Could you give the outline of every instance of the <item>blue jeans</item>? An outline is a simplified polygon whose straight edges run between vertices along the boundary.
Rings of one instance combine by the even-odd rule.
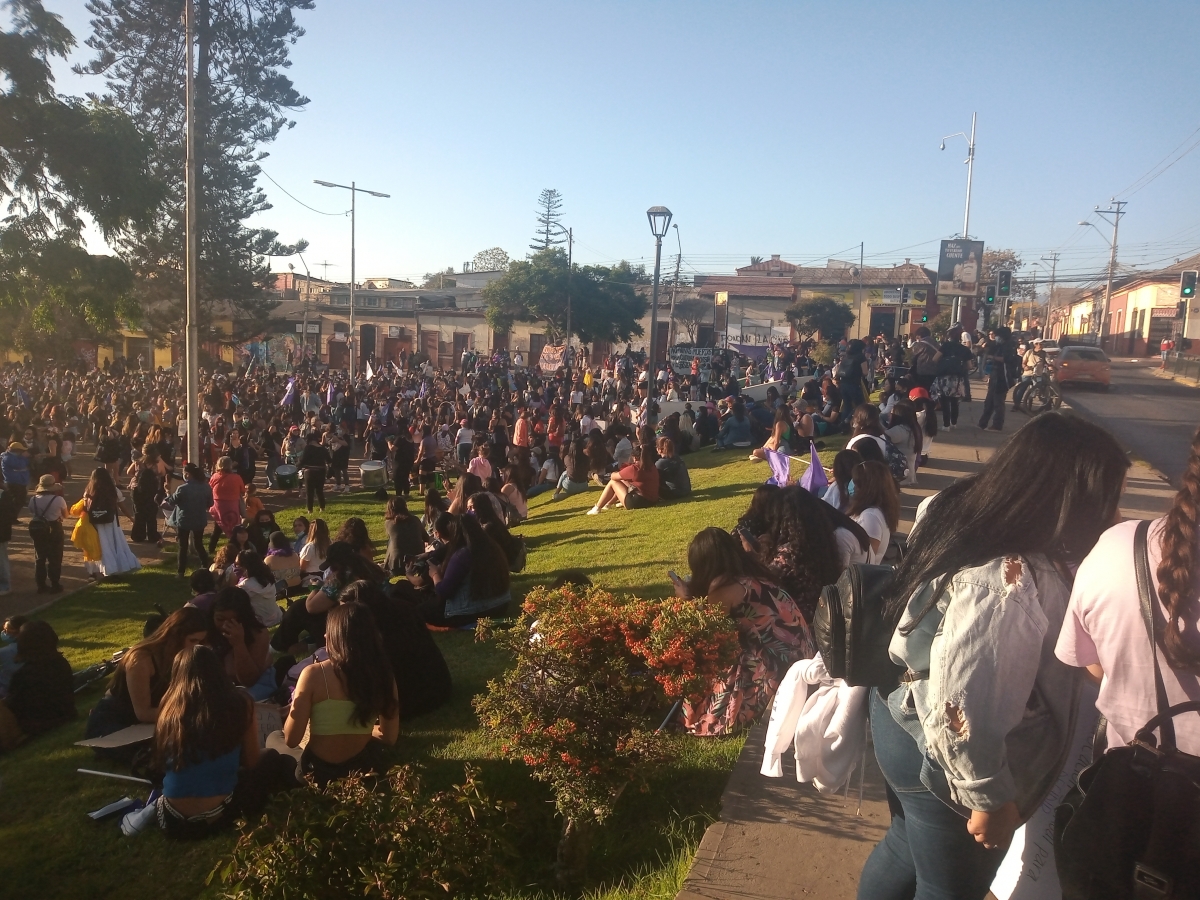
[[[1006,853],[1003,849],[987,850],[966,831],[967,820],[928,791],[921,782],[921,768],[926,761],[912,737],[894,720],[878,690],[873,688],[870,695],[870,718],[877,762],[900,808],[890,801],[894,812],[889,830],[865,863],[858,886],[858,900],[983,900],[987,895],[996,872]]]
[[[547,481],[533,486],[526,491],[526,498],[529,499],[546,492],[555,489],[557,481]]]
[[[568,496],[587,491],[590,487],[590,483],[586,481],[580,482],[572,481],[565,471],[560,477],[557,484],[557,490],[564,493]]]

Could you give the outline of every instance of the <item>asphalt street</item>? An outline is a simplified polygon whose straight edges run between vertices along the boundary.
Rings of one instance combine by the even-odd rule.
[[[1133,361],[1125,357],[1114,359],[1112,365],[1112,388],[1106,393],[1090,387],[1068,387],[1063,391],[1066,403],[1082,415],[1107,428],[1126,449],[1166,475],[1177,488],[1185,467],[1193,434],[1200,423],[1200,389],[1153,374],[1159,365],[1158,357]],[[1010,414],[1014,424],[1021,414]]]

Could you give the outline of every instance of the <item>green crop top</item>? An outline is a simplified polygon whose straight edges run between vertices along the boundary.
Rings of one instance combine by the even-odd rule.
[[[327,699],[313,704],[310,717],[310,726],[311,734],[321,736],[370,734],[373,729],[373,723],[364,726],[359,724],[355,718],[355,703],[350,700]],[[323,665],[318,663],[318,667],[321,671],[328,696],[329,692],[327,678]]]

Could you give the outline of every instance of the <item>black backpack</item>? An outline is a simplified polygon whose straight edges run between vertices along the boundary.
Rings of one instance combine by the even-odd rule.
[[[51,495],[51,499],[50,504],[46,506],[40,515],[36,510],[35,504],[38,498],[35,496],[31,502],[30,507],[32,516],[28,524],[28,531],[31,538],[35,540],[49,536],[52,530],[52,524],[49,520],[45,518],[45,513],[49,511],[49,506],[53,504],[54,495]]]
[[[95,509],[91,500],[89,499],[87,505],[87,512],[90,523],[94,526],[113,523],[116,519],[116,510]]]
[[[887,437],[882,437],[885,443],[887,464],[893,476],[897,483],[903,482],[906,477],[908,469],[908,460],[904,453]]]
[[[886,617],[887,600],[892,588],[895,570],[890,566],[856,564],[848,567],[835,584],[823,587],[813,623],[813,634],[826,669],[831,677],[844,679],[850,686],[871,686],[889,690],[897,685],[904,668],[891,660],[888,650],[896,624]]]
[[[1158,660],[1158,601],[1150,575],[1146,546],[1149,521],[1141,521],[1135,533],[1134,562],[1142,613],[1153,652],[1157,714],[1138,731],[1130,745],[1111,749],[1083,771],[1054,814],[1054,855],[1064,900],[1141,900],[1146,897],[1179,900],[1200,896],[1200,758],[1177,750],[1173,717],[1200,712],[1200,700],[1169,706]]]

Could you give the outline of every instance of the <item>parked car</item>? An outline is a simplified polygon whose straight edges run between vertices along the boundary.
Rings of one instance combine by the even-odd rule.
[[[1101,349],[1078,346],[1063,347],[1053,364],[1055,380],[1060,387],[1065,385],[1086,383],[1098,385],[1101,390],[1108,391],[1111,381],[1111,367],[1109,358]]]

